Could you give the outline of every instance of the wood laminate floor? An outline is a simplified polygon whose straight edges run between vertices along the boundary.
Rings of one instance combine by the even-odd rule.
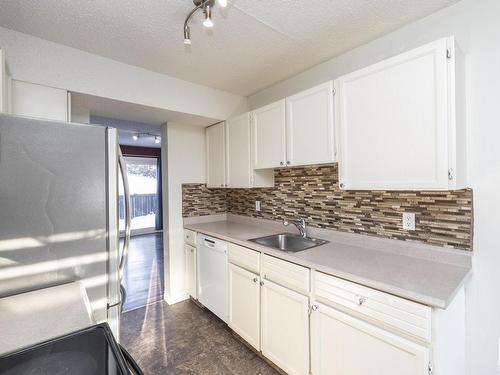
[[[124,311],[128,311],[163,299],[164,282],[163,269],[163,237],[162,233],[155,233],[136,236],[131,237],[128,260],[125,269],[122,284],[126,290],[126,300],[124,306]]]
[[[279,373],[233,336],[227,325],[207,310],[189,300],[170,306],[164,302],[160,302],[122,314],[121,329],[121,342],[136,360],[146,375],[160,374],[177,375],[189,374],[196,375],[276,375]]]

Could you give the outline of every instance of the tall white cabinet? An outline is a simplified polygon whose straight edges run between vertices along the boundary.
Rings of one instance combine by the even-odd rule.
[[[465,139],[463,77],[463,58],[453,38],[444,38],[341,77],[336,81],[337,91],[337,121],[340,139],[339,170],[339,186],[345,189],[444,190],[465,187]]]

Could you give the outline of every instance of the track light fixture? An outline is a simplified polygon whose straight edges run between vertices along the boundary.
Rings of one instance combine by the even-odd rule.
[[[140,132],[132,134],[132,138],[135,142],[136,141],[140,138],[151,138],[151,136],[154,140],[154,143],[158,144],[161,143],[161,137],[157,135],[149,133],[138,133]]]
[[[185,20],[184,25],[184,45],[191,45],[191,38],[190,34],[189,21],[194,14],[200,9],[203,11],[204,17],[203,25],[208,28],[212,28],[214,25],[212,18],[212,9],[215,4],[215,0],[193,0],[195,7],[188,15]],[[229,1],[225,0],[217,0],[218,4],[222,7],[226,7]]]

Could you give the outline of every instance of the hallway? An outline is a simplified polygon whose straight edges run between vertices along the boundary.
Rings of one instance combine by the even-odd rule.
[[[126,300],[123,309],[124,312],[132,310],[163,299],[164,282],[163,265],[163,233],[154,233],[135,236],[131,237],[128,260],[126,266],[122,283],[126,291]]]

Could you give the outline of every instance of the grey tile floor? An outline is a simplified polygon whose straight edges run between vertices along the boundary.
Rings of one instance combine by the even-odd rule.
[[[277,375],[278,373],[248,348],[236,339],[225,324],[209,311],[198,306],[191,301],[186,301],[170,306],[164,302],[160,302],[122,314],[121,333],[121,342],[136,360],[147,375],[158,374],[185,374],[222,375],[226,374],[249,375]]]

